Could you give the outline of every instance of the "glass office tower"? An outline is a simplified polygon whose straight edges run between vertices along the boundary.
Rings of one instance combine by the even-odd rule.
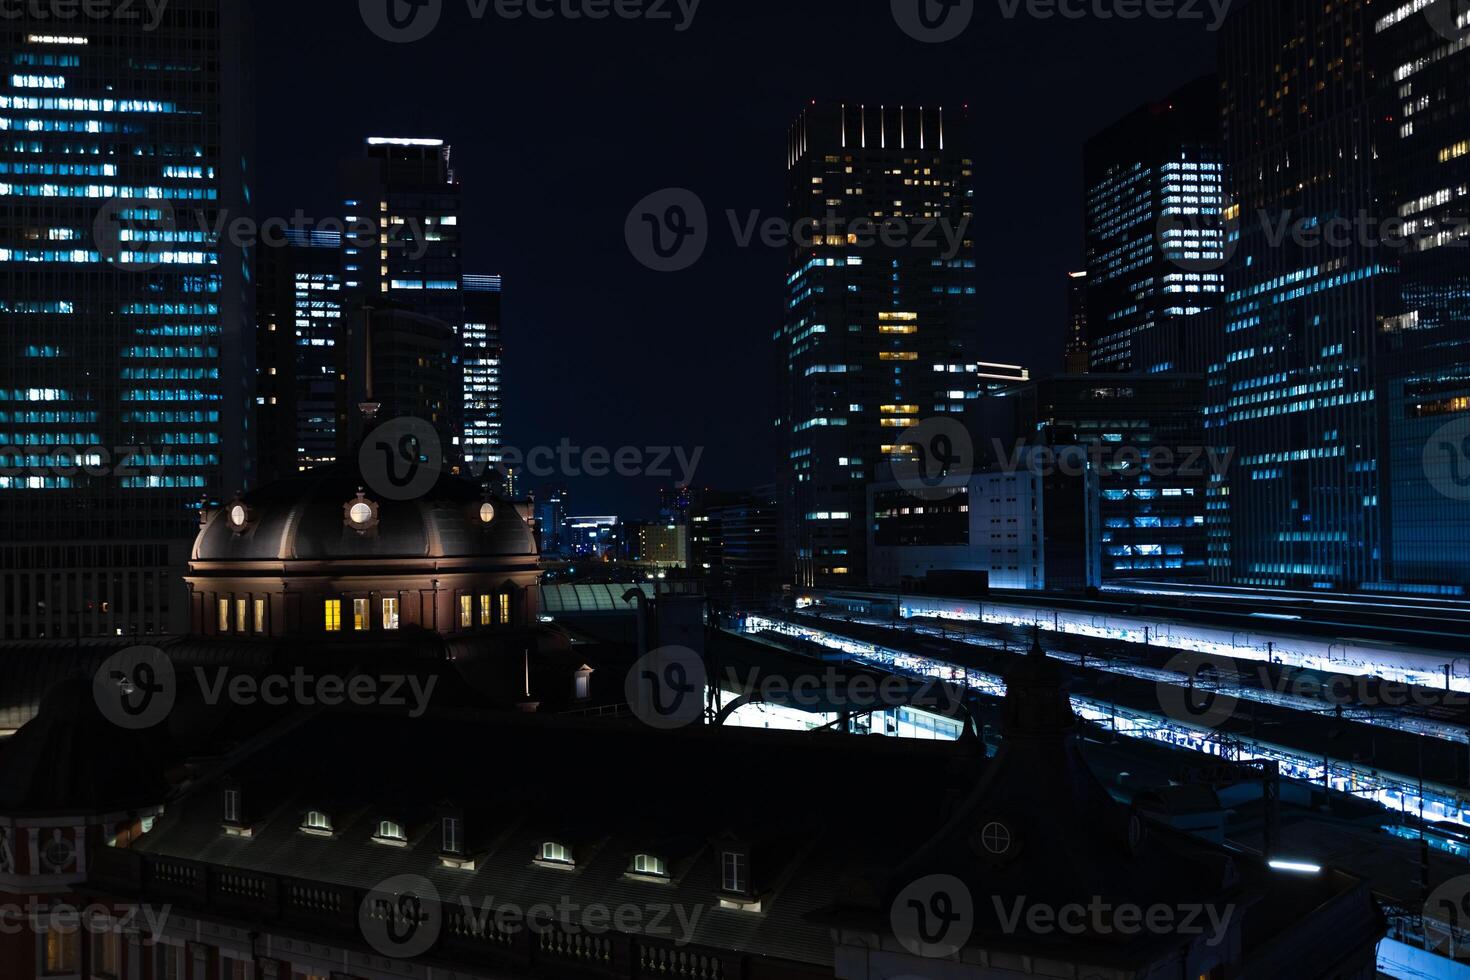
[[[1329,3],[1318,0],[1257,0],[1235,10],[1222,29],[1220,57],[1224,149],[1238,235],[1226,274],[1226,311],[1211,362],[1206,421],[1212,442],[1237,452],[1230,480],[1212,490],[1212,516],[1229,522],[1230,532],[1211,559],[1218,578],[1244,585],[1348,589],[1382,579],[1382,519],[1374,351],[1378,284],[1392,268],[1392,258],[1355,235],[1282,234],[1283,223],[1302,222],[1306,230],[1373,212],[1374,140],[1371,75],[1366,44],[1371,27],[1363,0]]]
[[[969,225],[973,217],[973,164],[968,154],[965,114],[936,107],[844,105],[809,106],[791,127],[788,145],[790,217],[811,230],[790,249],[785,320],[776,334],[781,380],[784,451],[779,470],[783,515],[783,571],[800,584],[859,584],[866,576],[866,484],[889,478],[890,458],[909,452],[899,438],[912,424],[943,413],[962,413],[978,392],[975,364],[968,355],[979,325],[975,251]],[[960,238],[949,255],[941,233],[922,243],[913,235],[878,236],[872,227],[894,217],[913,223],[944,221]]]
[[[246,486],[254,363],[251,258],[243,242],[217,240],[214,229],[247,211],[251,130],[248,4],[237,0],[175,0],[155,11],[115,4],[110,17],[0,21],[0,50],[7,66],[0,103],[0,346],[0,617],[5,638],[159,634],[188,625],[181,574],[201,498],[219,499]]]
[[[502,280],[500,276],[468,275],[463,278],[464,324],[462,336],[464,396],[464,458],[471,472],[477,475],[494,467],[501,462],[504,436],[501,399],[503,346],[501,334],[501,312]]]
[[[1140,107],[1088,140],[1084,151],[1087,350],[1093,371],[1155,373],[1167,371],[1203,371],[1202,315],[1220,305],[1224,282],[1223,175],[1219,144],[1218,82],[1213,75],[1195,80],[1164,99]]]
[[[1470,228],[1470,125],[1466,125],[1470,96],[1470,16],[1452,3],[1424,11],[1421,4],[1402,1],[1376,9],[1371,45],[1384,108],[1378,113],[1380,169],[1378,194],[1382,219],[1402,221],[1405,245],[1397,251],[1400,273],[1389,284],[1379,332],[1378,389],[1384,420],[1386,472],[1381,491],[1387,589],[1463,595],[1470,582],[1470,340]]]

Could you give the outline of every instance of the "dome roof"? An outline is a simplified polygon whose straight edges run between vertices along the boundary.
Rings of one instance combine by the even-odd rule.
[[[514,505],[485,494],[477,485],[441,471],[430,489],[413,499],[397,500],[374,491],[354,459],[322,467],[247,493],[207,516],[194,545],[193,562],[308,561],[366,558],[536,558],[537,552],[533,532]]]

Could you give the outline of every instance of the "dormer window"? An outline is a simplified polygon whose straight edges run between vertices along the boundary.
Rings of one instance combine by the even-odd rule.
[[[570,867],[574,865],[572,853],[569,847],[561,843],[548,841],[543,843],[540,850],[539,862],[548,865],[564,867]]]
[[[310,833],[329,837],[333,831],[331,819],[326,813],[316,810],[307,812],[301,828]]]
[[[407,836],[403,826],[393,821],[385,820],[379,822],[376,839],[382,842],[393,844],[407,844]]]
[[[749,857],[744,851],[726,850],[722,852],[721,888],[724,892],[735,895],[748,895],[750,887],[749,880]]]
[[[667,864],[661,857],[645,853],[641,853],[634,856],[632,870],[635,874],[661,878],[667,878]]]
[[[223,819],[226,824],[239,825],[241,821],[241,793],[239,789],[230,788],[223,791]]]
[[[441,850],[443,854],[453,856],[464,856],[464,829],[462,817],[456,816],[444,816],[441,821]]]

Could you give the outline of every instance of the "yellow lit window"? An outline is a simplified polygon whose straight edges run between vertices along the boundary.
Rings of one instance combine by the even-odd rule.
[[[480,626],[488,626],[492,625],[492,607],[491,598],[488,594],[479,596]]]
[[[499,608],[499,623],[503,625],[508,625],[511,621],[511,598],[509,594],[505,593],[498,596]]]
[[[247,632],[249,624],[248,609],[248,600],[244,598],[238,598],[235,603],[235,627],[238,632],[243,633]]]
[[[266,600],[262,598],[256,598],[254,601],[254,631],[258,634],[262,634],[266,632]]]
[[[467,630],[473,626],[473,618],[472,597],[468,595],[462,595],[460,598],[460,627]]]
[[[45,960],[44,973],[49,974],[76,974],[79,969],[79,944],[80,932],[75,930],[68,932],[49,931],[46,935]]]
[[[918,354],[911,352],[880,352],[880,361],[902,361],[909,362],[918,360]]]
[[[342,623],[342,601],[333,599],[324,601],[324,620],[326,632],[340,632]]]
[[[230,606],[228,598],[219,598],[217,605],[218,628],[220,632],[227,632],[229,629],[229,618]]]
[[[369,601],[365,599],[353,599],[354,631],[366,631],[370,628],[369,611]]]
[[[885,405],[880,408],[882,414],[889,415],[917,415],[919,411],[918,405]]]
[[[382,605],[383,629],[388,630],[398,630],[400,627],[399,598],[383,598]]]

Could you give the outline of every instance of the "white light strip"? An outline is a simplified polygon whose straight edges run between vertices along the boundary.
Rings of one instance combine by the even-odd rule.
[[[390,138],[373,137],[367,140],[369,145],[388,145],[411,146],[440,147],[444,145],[444,140],[434,139]]]
[[[86,37],[43,35],[32,35],[27,36],[27,43],[57,45],[77,45],[84,46],[90,43]]]
[[[1316,874],[1322,871],[1321,866],[1307,863],[1276,860],[1270,860],[1268,863],[1271,868],[1277,870]]]

